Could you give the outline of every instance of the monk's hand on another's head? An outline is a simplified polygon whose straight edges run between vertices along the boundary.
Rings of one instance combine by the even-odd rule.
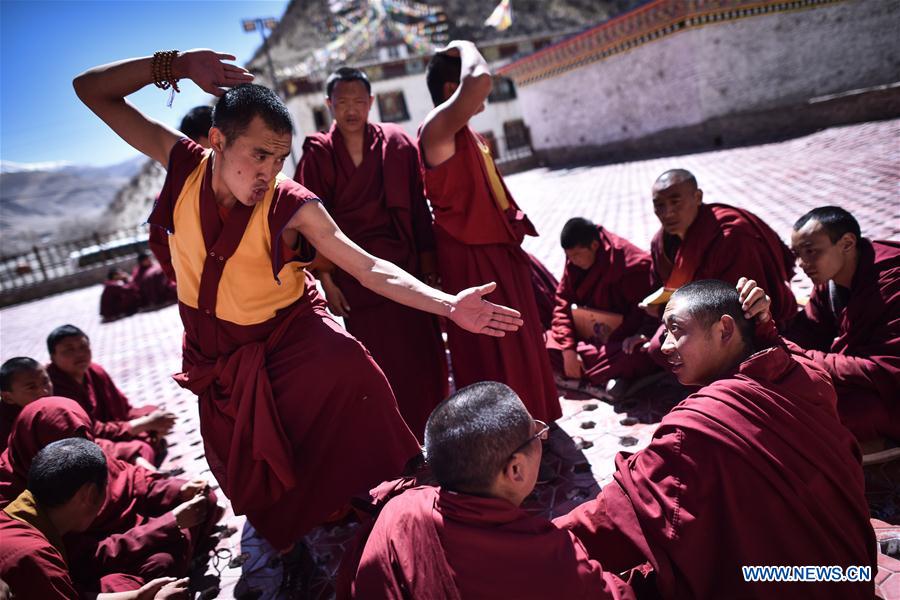
[[[741,276],[736,287],[738,292],[744,314],[747,319],[756,319],[760,324],[765,323],[772,319],[770,310],[771,300],[765,293],[765,291],[753,280]]]
[[[205,494],[209,487],[208,481],[201,479],[195,479],[184,483],[180,489],[180,499],[183,501],[187,501],[201,494]]]
[[[495,337],[503,337],[506,332],[515,332],[522,326],[523,321],[519,312],[511,308],[495,304],[482,298],[496,289],[497,284],[493,282],[485,285],[466,289],[458,293],[452,301],[449,318],[460,327],[470,332],[488,335]]]
[[[175,517],[176,523],[179,528],[186,529],[200,525],[205,520],[209,503],[206,495],[197,495],[192,499],[177,506],[172,512]]]

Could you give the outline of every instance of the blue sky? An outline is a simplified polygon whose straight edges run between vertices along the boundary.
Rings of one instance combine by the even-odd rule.
[[[281,18],[289,0],[264,1],[136,0],[82,1],[78,0],[0,0],[0,159],[18,162],[68,161],[79,164],[105,165],[119,162],[138,155],[77,100],[71,85],[73,77],[89,67],[126,58],[149,55],[158,50],[206,47],[236,55],[240,64],[249,59],[262,42],[258,32],[244,33],[241,24],[243,18],[266,17]],[[152,85],[129,97],[137,106],[158,120],[177,126],[186,111],[199,104],[207,104],[211,97],[186,80],[171,109],[166,106],[167,94]]]

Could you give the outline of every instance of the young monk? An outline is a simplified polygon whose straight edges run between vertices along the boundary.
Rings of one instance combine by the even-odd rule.
[[[626,380],[645,375],[659,368],[645,353],[632,351],[641,342],[640,335],[649,336],[658,328],[658,322],[639,307],[639,302],[652,291],[650,255],[624,239],[584,218],[577,217],[569,220],[563,227],[560,239],[566,258],[563,277],[556,292],[556,305],[551,329],[547,336],[547,346],[553,365],[568,378],[576,380],[584,379],[597,386],[606,387],[611,380]],[[591,337],[579,337],[573,315],[573,305],[578,305],[578,310],[603,311],[614,320],[596,326]],[[609,388],[623,388],[618,385]]]
[[[805,308],[789,326],[786,336],[804,348],[806,354],[829,373],[837,391],[839,416],[861,442],[884,436],[900,441],[900,243],[893,241],[873,241],[862,237],[859,225],[851,213],[837,206],[824,206],[806,213],[795,223],[792,233],[792,246],[801,267],[814,283],[814,290]]]
[[[51,362],[47,369],[56,395],[73,399],[81,405],[94,422],[93,435],[116,442],[130,442],[130,446],[137,447],[138,454],[153,464],[157,464],[159,453],[162,449],[160,440],[174,425],[175,415],[152,405],[133,407],[127,397],[120,391],[106,371],[98,364],[93,362],[89,338],[83,331],[72,325],[68,324],[55,328],[46,339]]]
[[[76,589],[69,567],[63,537],[72,532],[79,532],[89,528],[103,505],[108,478],[106,459],[99,447],[85,439],[69,438],[50,443],[36,455],[29,469],[27,488],[0,513],[0,575],[18,600],[70,600],[86,593],[100,600],[119,600],[153,598],[188,598],[187,579],[177,581],[170,577],[155,579],[145,584],[138,578],[119,574],[106,575],[92,587]],[[110,588],[132,589],[108,594]]]
[[[53,384],[44,366],[29,357],[16,357],[5,362],[0,369],[0,396],[3,400],[0,406],[0,452],[6,448],[13,422],[24,407],[38,399],[54,395]],[[116,441],[95,437],[96,443],[112,456],[143,467],[152,471],[158,470],[152,461],[154,456],[153,448],[141,439],[120,439]],[[91,428],[93,433],[98,427],[94,421]]]
[[[330,75],[326,83],[326,103],[335,119],[330,131],[307,136],[294,179],[321,199],[333,220],[348,237],[369,253],[398,265],[431,285],[437,283],[431,215],[424,197],[415,144],[400,126],[368,122],[368,116],[373,100],[370,83],[363,71],[343,66]],[[364,345],[384,372],[394,392],[402,416],[417,438],[421,440],[428,415],[448,393],[447,363],[439,326],[436,317],[390,300],[366,288],[350,275],[323,261],[317,271],[332,313],[343,318],[348,331]]]
[[[495,295],[497,300],[521,311],[525,324],[520,332],[501,339],[478,337],[452,326],[447,331],[455,382],[459,388],[485,379],[507,383],[518,394],[532,415],[549,422],[562,415],[549,358],[544,350],[543,328],[532,282],[532,262],[520,246],[525,235],[538,235],[526,215],[518,208],[503,181],[485,141],[468,127],[470,119],[482,110],[493,85],[487,63],[470,41],[455,41],[431,58],[425,78],[435,107],[428,115],[420,128],[419,144],[426,192],[434,211],[439,271],[445,291],[455,292],[484,279],[501,281],[501,288]]]
[[[650,243],[656,292],[642,302],[652,314],[659,314],[672,292],[688,282],[701,279],[716,279],[735,284],[741,276],[767,283],[772,299],[772,311],[779,325],[783,326],[797,314],[797,304],[789,284],[794,272],[794,259],[789,249],[768,225],[751,212],[724,204],[704,204],[702,190],[693,174],[683,169],[674,169],[659,175],[652,189],[654,211],[662,226]],[[647,347],[652,358],[665,365],[665,360],[659,350],[665,327],[660,326]]]
[[[583,545],[570,533],[559,530],[544,518],[531,515],[518,507],[534,488],[541,459],[542,443],[550,431],[546,423],[533,419],[510,387],[492,381],[466,386],[437,407],[428,420],[425,438],[426,457],[439,487],[425,486],[409,489],[390,500],[382,510],[366,542],[352,587],[352,597],[437,599],[482,598],[629,598],[634,596],[624,582],[587,557]]]
[[[108,273],[101,295],[100,304],[100,314],[106,322],[136,313],[141,305],[141,293],[135,286],[131,285],[130,278],[121,268],[111,268]]]
[[[65,541],[71,560],[72,573],[79,579],[100,578],[105,571],[127,573],[147,580],[167,574],[186,574],[191,560],[221,515],[214,495],[203,480],[190,481],[166,477],[126,463],[106,454],[109,482],[101,511],[84,531],[68,536]],[[52,442],[71,437],[82,437],[94,442],[90,432],[91,422],[86,413],[72,399],[48,397],[36,401],[24,408],[14,424],[9,447],[0,457],[0,506],[6,506],[25,490],[30,466],[38,452]]]
[[[303,265],[313,258],[312,248],[368,288],[399,303],[446,317],[468,331],[499,337],[518,329],[522,322],[517,311],[482,300],[497,287],[493,283],[451,295],[434,290],[391,263],[369,254],[345,237],[311,191],[278,174],[290,153],[293,125],[287,108],[271,90],[247,83],[253,77],[242,68],[225,63],[235,57],[206,49],[127,60],[91,69],[73,82],[80,98],[130,144],[168,168],[167,180],[149,222],[166,229],[178,286],[179,308],[185,328],[183,369],[176,381],[200,397],[200,420],[207,461],[237,513],[245,513],[256,530],[278,550],[289,551],[301,536],[343,507],[353,495],[397,474],[420,447],[400,416],[388,381],[363,347],[331,319]],[[123,99],[170,70],[173,78],[190,79],[219,98],[214,110],[210,152],[143,114]]]
[[[52,394],[52,384],[46,370],[40,363],[29,357],[14,357],[4,362],[0,368],[0,452],[6,449],[13,422],[23,408],[35,400]]]
[[[872,598],[874,582],[751,582],[744,579],[741,566],[786,565],[871,566],[874,574],[876,551],[865,495],[860,452],[855,440],[837,418],[835,392],[825,371],[805,359],[789,353],[774,331],[768,298],[742,278],[743,300],[730,284],[706,279],[685,285],[672,295],[663,315],[668,334],[662,350],[681,384],[702,387],[664,417],[648,447],[629,456],[618,455],[614,480],[597,497],[554,522],[571,530],[584,542],[591,556],[610,570],[620,571],[649,560],[656,572],[659,590],[665,598],[795,598],[799,595],[820,598]],[[768,327],[755,339],[751,319],[756,314]]]

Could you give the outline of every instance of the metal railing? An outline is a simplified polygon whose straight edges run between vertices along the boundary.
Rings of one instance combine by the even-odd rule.
[[[121,263],[123,259],[134,258],[138,251],[147,249],[148,225],[142,225],[137,227],[106,233],[94,233],[88,237],[81,239],[40,246],[36,245],[26,252],[0,256],[0,294],[29,287],[39,286],[52,281],[75,275],[81,272]]]

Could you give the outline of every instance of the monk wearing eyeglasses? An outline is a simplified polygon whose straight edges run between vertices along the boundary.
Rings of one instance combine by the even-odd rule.
[[[439,486],[412,487],[393,497],[383,507],[367,539],[348,596],[355,598],[409,598],[424,599],[495,598],[634,598],[632,590],[614,574],[605,572],[598,562],[589,559],[581,542],[572,534],[555,527],[550,521],[519,508],[535,486],[542,453],[541,440],[548,439],[549,427],[542,421],[534,420],[512,388],[497,382],[480,382],[462,389],[435,408],[427,423],[425,433],[425,455]]]

